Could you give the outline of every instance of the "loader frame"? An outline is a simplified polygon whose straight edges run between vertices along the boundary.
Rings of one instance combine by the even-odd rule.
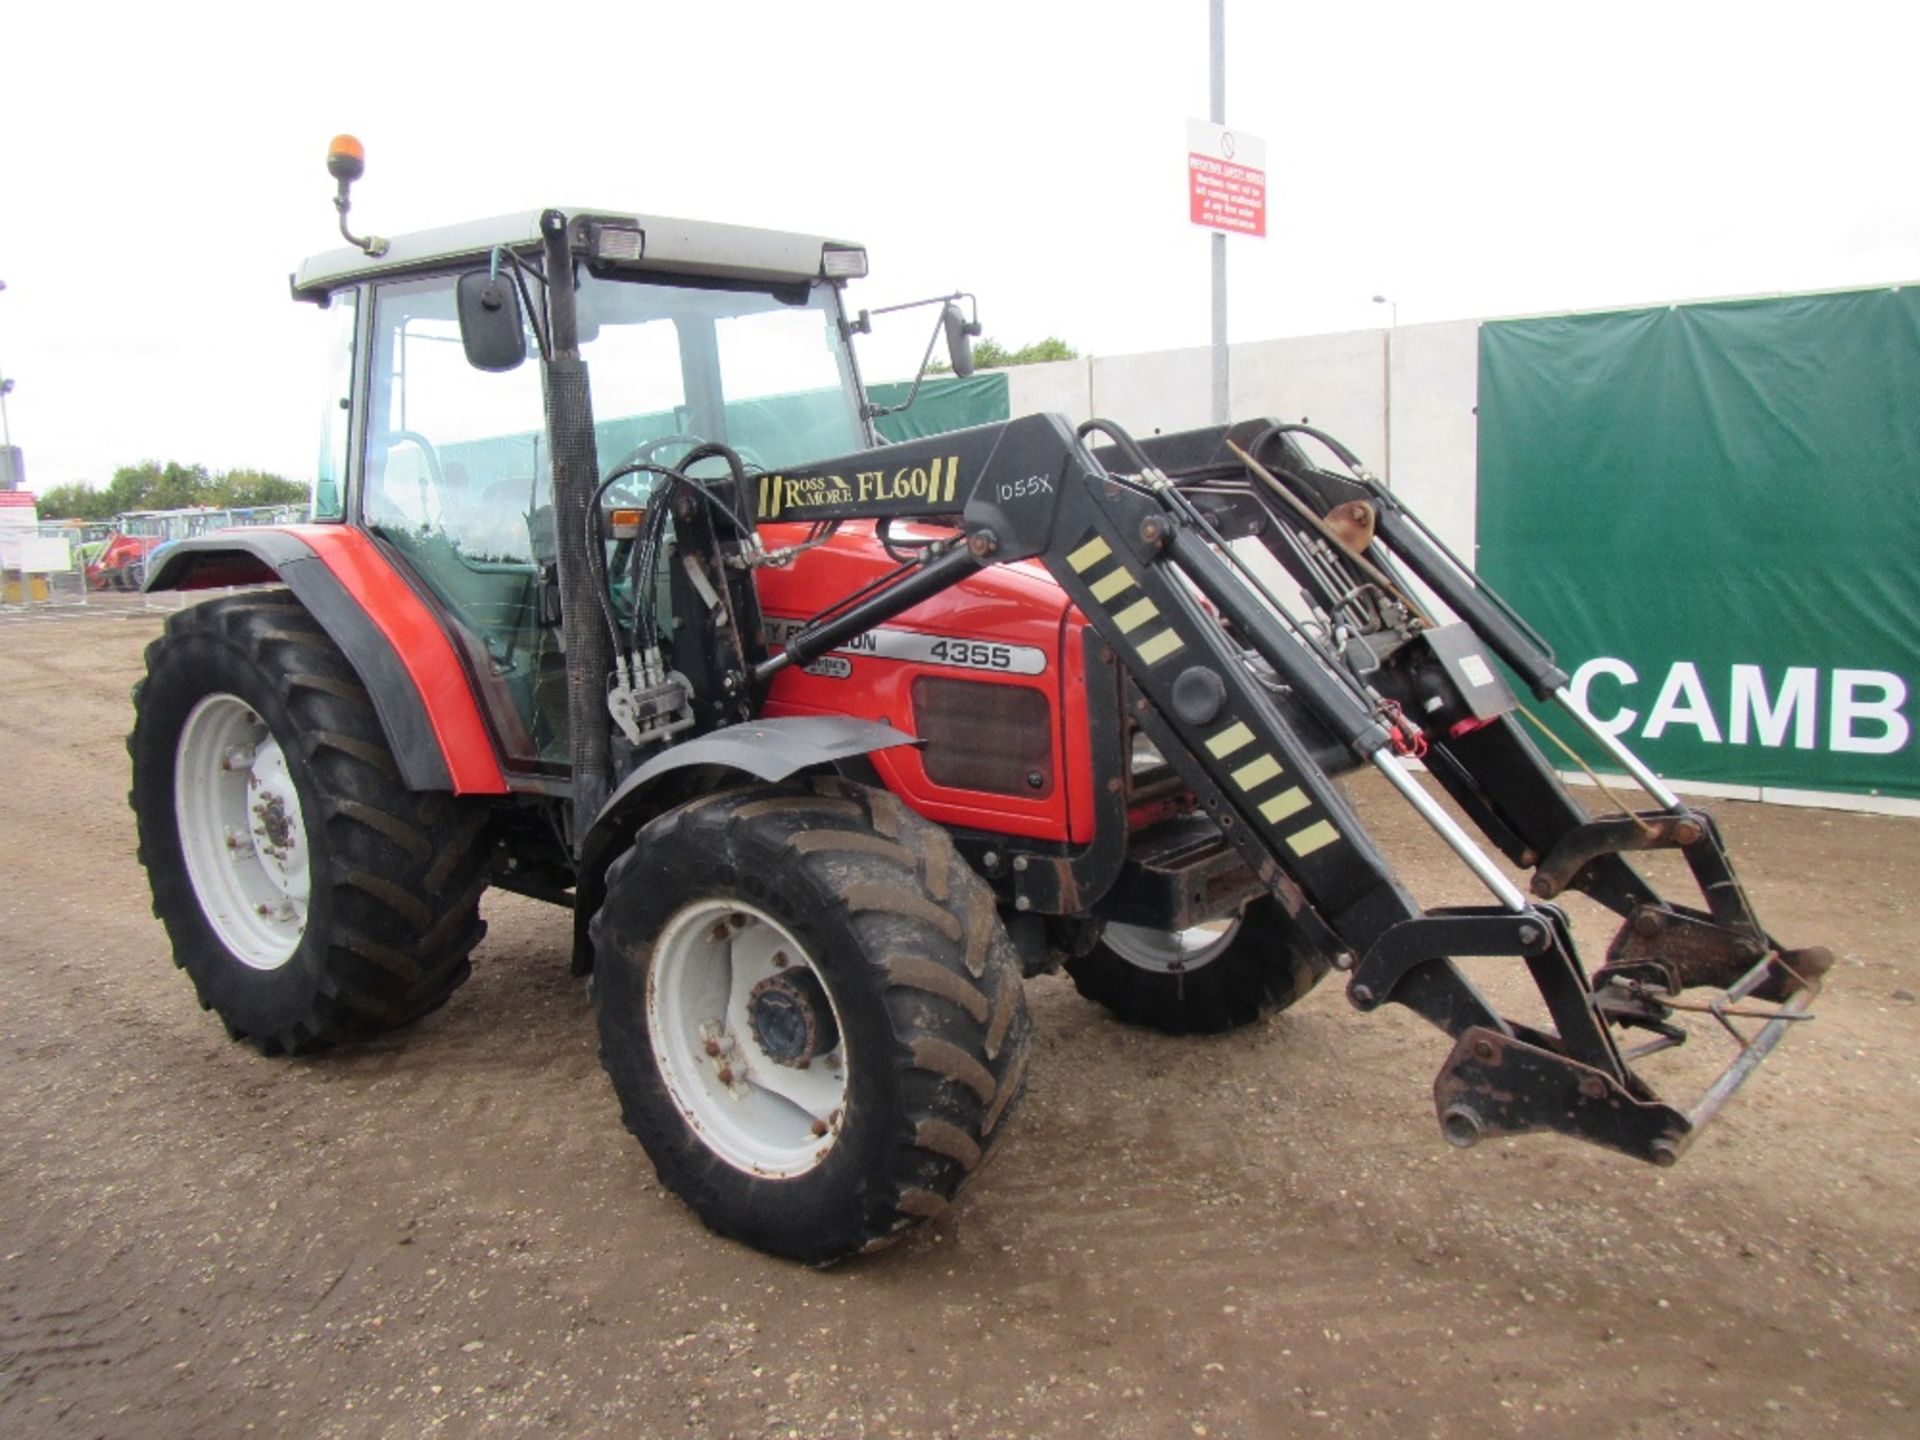
[[[1114,426],[1035,416],[925,442],[886,448],[759,480],[760,513],[792,518],[929,518],[957,508],[943,496],[863,503],[858,476],[921,472],[944,456],[960,470],[960,538],[889,589],[798,633],[753,672],[755,684],[825,653],[989,565],[1037,559],[1077,605],[1128,682],[1130,718],[1155,743],[1250,870],[1349,975],[1347,998],[1363,1012],[1391,1003],[1413,1010],[1456,1042],[1433,1085],[1444,1137],[1464,1147],[1489,1135],[1551,1129],[1660,1165],[1672,1164],[1809,1005],[1832,958],[1823,950],[1783,951],[1754,917],[1711,817],[1686,806],[1616,742],[1607,746],[1659,804],[1649,811],[1589,818],[1520,728],[1512,703],[1460,691],[1499,688],[1489,662],[1497,655],[1541,698],[1561,704],[1599,740],[1612,741],[1574,702],[1552,653],[1363,468],[1347,478],[1309,463],[1286,427],[1265,420],[1138,445]],[[1375,583],[1411,613],[1398,649],[1423,645],[1437,668],[1402,694],[1298,622],[1233,552],[1229,534],[1259,538],[1326,614],[1352,602],[1340,589]],[[1370,765],[1420,814],[1493,895],[1494,905],[1423,910],[1400,884],[1334,781],[1338,772]],[[1739,1044],[1736,1059],[1690,1112],[1660,1100],[1632,1068],[1614,1032],[1625,1026],[1653,1032],[1634,1057],[1680,1043],[1686,1033],[1671,1022],[1682,990],[1701,985],[1725,992],[1707,1007]],[[1009,875],[1016,909],[1079,910],[1093,904],[1101,856],[1017,856]],[[1454,962],[1466,956],[1521,960],[1552,1025],[1540,1030],[1500,1015]],[[1589,976],[1556,895],[1576,887],[1626,917],[1604,967]],[[1625,850],[1678,848],[1700,884],[1706,909],[1670,905],[1620,857]],[[1409,773],[1403,753],[1418,745],[1437,780],[1514,863],[1535,868],[1525,895]],[[1359,542],[1320,547],[1316,568],[1305,545],[1335,509],[1358,506]],[[1435,735],[1407,723],[1405,702],[1424,696],[1427,710],[1469,713]],[[1422,612],[1409,572],[1459,620],[1443,627]],[[1276,537],[1297,512],[1310,526],[1284,546]],[[1111,439],[1104,466],[1086,442],[1099,431]],[[1758,1015],[1763,1026],[1749,1038],[1731,1020]]]

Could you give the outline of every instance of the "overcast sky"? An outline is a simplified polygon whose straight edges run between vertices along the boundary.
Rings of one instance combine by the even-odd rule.
[[[1100,355],[1206,344],[1209,336],[1207,234],[1187,223],[1184,122],[1208,107],[1206,0],[1130,5],[1034,0],[568,5],[149,5],[125,10],[28,0],[1,20],[0,369],[18,381],[7,411],[33,487],[107,477],[144,457],[311,477],[320,317],[287,297],[287,275],[304,255],[338,245],[323,154],[332,133],[356,132],[369,152],[353,220],[381,234],[551,204],[651,211],[842,235],[871,247],[873,270],[852,299],[869,307],[962,287],[978,293],[987,334],[1013,344],[1053,334]],[[1400,323],[1920,279],[1914,70],[1920,11],[1910,4],[1288,4],[1227,0],[1227,122],[1267,140],[1270,237],[1230,240],[1231,338],[1245,340],[1384,324],[1374,293],[1397,297]],[[926,339],[916,319],[899,322],[866,359],[871,379],[909,367]]]

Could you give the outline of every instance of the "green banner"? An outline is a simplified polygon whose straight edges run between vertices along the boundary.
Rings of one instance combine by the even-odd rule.
[[[896,443],[1010,418],[1008,379],[1002,372],[968,377],[928,377],[913,404],[905,410],[878,418],[874,424],[884,440]],[[883,407],[901,404],[912,390],[912,382],[888,382],[869,386],[870,400]]]
[[[1683,780],[1920,797],[1920,406],[1920,291],[1899,288],[1485,324],[1479,335],[1478,571],[1551,641],[1591,711],[1662,774]]]

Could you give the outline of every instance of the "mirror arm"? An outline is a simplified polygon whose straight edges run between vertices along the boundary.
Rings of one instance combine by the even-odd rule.
[[[970,292],[954,292],[949,294],[869,310],[861,309],[853,322],[845,322],[849,334],[871,334],[871,317],[933,305],[947,305],[960,300],[967,301],[973,313],[964,330],[971,337],[981,334],[981,325],[977,318],[977,298]],[[870,400],[861,404],[863,418],[872,419],[906,410],[913,404],[927,374],[933,351],[942,333],[944,317],[937,320],[909,395],[900,404],[889,407],[876,406]]]
[[[912,406],[927,374],[933,351],[942,334],[942,324],[937,321],[927,345],[912,388],[907,397],[899,404],[888,407],[876,406],[870,401],[863,403],[862,409],[864,418],[872,419],[906,410]],[[931,303],[944,303],[940,301],[921,301],[889,308],[898,310]]]
[[[490,278],[497,279],[502,255],[511,263],[513,278],[526,314],[530,319],[533,333],[543,362],[551,360],[550,340],[544,323],[545,309],[535,310],[526,281],[528,275],[544,286],[547,282],[545,276],[538,270],[529,268],[521,258],[506,246],[495,246],[489,256]]]

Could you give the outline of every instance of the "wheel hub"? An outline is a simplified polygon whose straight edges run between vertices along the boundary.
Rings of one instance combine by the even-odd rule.
[[[849,1056],[831,996],[814,970],[811,956],[785,925],[757,907],[717,898],[692,901],[669,919],[653,942],[646,989],[646,1024],[659,1076],[694,1132],[715,1155],[744,1172],[766,1178],[793,1178],[819,1167],[837,1140],[848,1102]]]
[[[213,694],[202,699],[187,716],[177,747],[175,778],[175,806],[182,854],[205,920],[237,958],[253,969],[273,970],[290,960],[304,933],[312,883],[300,799],[285,752],[255,710],[233,694]]]
[[[812,1059],[830,1051],[838,1044],[838,1031],[821,984],[809,971],[788,971],[762,980],[749,994],[748,1016],[752,1032],[762,1051],[777,1064],[804,1069]]]

